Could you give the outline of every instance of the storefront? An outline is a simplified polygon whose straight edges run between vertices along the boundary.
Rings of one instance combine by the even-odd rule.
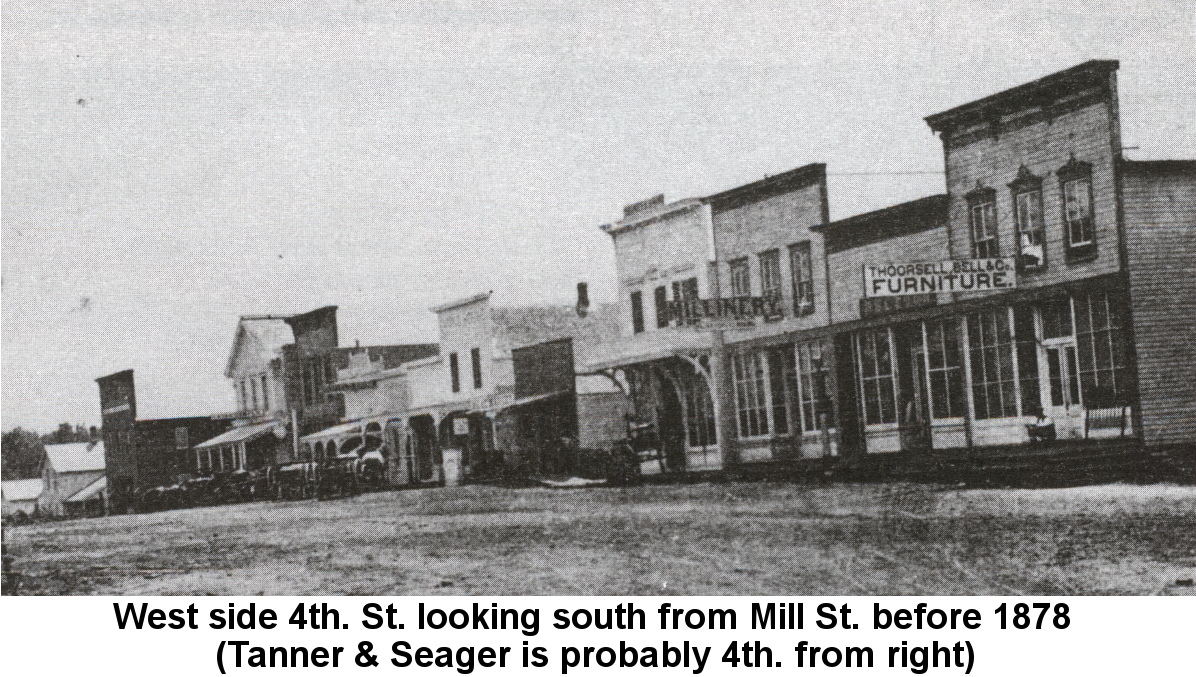
[[[300,438],[300,461],[321,461],[349,454],[356,454],[360,459],[373,458],[381,462],[385,461],[383,446],[384,442],[383,426],[387,418],[383,416],[372,419],[355,421],[334,426]]]
[[[606,376],[624,390],[630,403],[630,411],[624,421],[624,435],[629,434],[631,426],[650,425],[660,446],[657,464],[646,464],[643,469],[647,474],[720,470],[724,465],[718,441],[718,419],[713,390],[711,337],[709,332],[682,329],[668,332],[657,332],[610,345],[611,351],[582,366],[588,373]]]
[[[831,379],[833,359],[828,341],[824,338],[809,338],[793,341],[787,338],[782,342],[768,341],[738,346],[731,352],[729,360],[734,387],[738,460],[742,462],[807,459],[835,456],[839,453],[834,414],[834,384]]]
[[[271,465],[274,458],[278,457],[280,447],[289,444],[289,430],[284,423],[276,421],[239,426],[193,447],[194,471],[199,476],[242,471],[254,471]]]
[[[1134,403],[1130,387],[1127,339],[1123,322],[1128,313],[1120,276],[1108,276],[1077,285],[1019,295],[1026,298],[938,307],[927,317],[880,324],[847,333],[852,351],[852,377],[864,439],[863,450],[869,453],[996,447],[1028,444],[1027,418],[1036,418],[1039,409],[1053,424],[1058,441],[1096,440],[1134,436]]]

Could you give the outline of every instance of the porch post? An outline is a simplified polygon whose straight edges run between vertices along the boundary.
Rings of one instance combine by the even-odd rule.
[[[724,340],[724,330],[714,330],[711,354],[711,375],[714,387],[711,389],[712,401],[716,417],[716,430],[717,442],[723,468],[727,469],[737,463],[738,459],[736,443],[736,424],[734,392],[727,352]]]

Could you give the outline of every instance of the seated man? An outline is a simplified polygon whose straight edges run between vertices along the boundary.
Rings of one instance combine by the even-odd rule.
[[[1041,406],[1034,409],[1034,421],[1026,423],[1026,428],[1032,445],[1040,442],[1053,442],[1056,438],[1056,432],[1055,425],[1052,419],[1046,416]]]

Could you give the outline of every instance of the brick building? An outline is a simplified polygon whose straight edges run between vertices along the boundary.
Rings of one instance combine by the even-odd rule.
[[[108,478],[109,509],[121,513],[134,504],[136,492],[141,485],[138,478],[138,468],[134,432],[136,417],[136,397],[132,369],[97,378],[101,410],[102,429]]]
[[[172,484],[180,478],[193,472],[191,452],[192,446],[226,431],[231,425],[230,421],[204,416],[143,420],[137,420],[137,404],[133,369],[98,378],[103,426],[104,453],[107,471],[107,490],[110,512],[123,513],[134,507],[139,494],[149,488]]]

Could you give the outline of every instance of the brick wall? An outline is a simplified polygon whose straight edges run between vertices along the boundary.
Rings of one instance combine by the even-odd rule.
[[[1127,257],[1145,441],[1149,444],[1193,442],[1196,438],[1196,172],[1191,164],[1177,171],[1153,172],[1137,168],[1134,163],[1126,163],[1123,188]]]

